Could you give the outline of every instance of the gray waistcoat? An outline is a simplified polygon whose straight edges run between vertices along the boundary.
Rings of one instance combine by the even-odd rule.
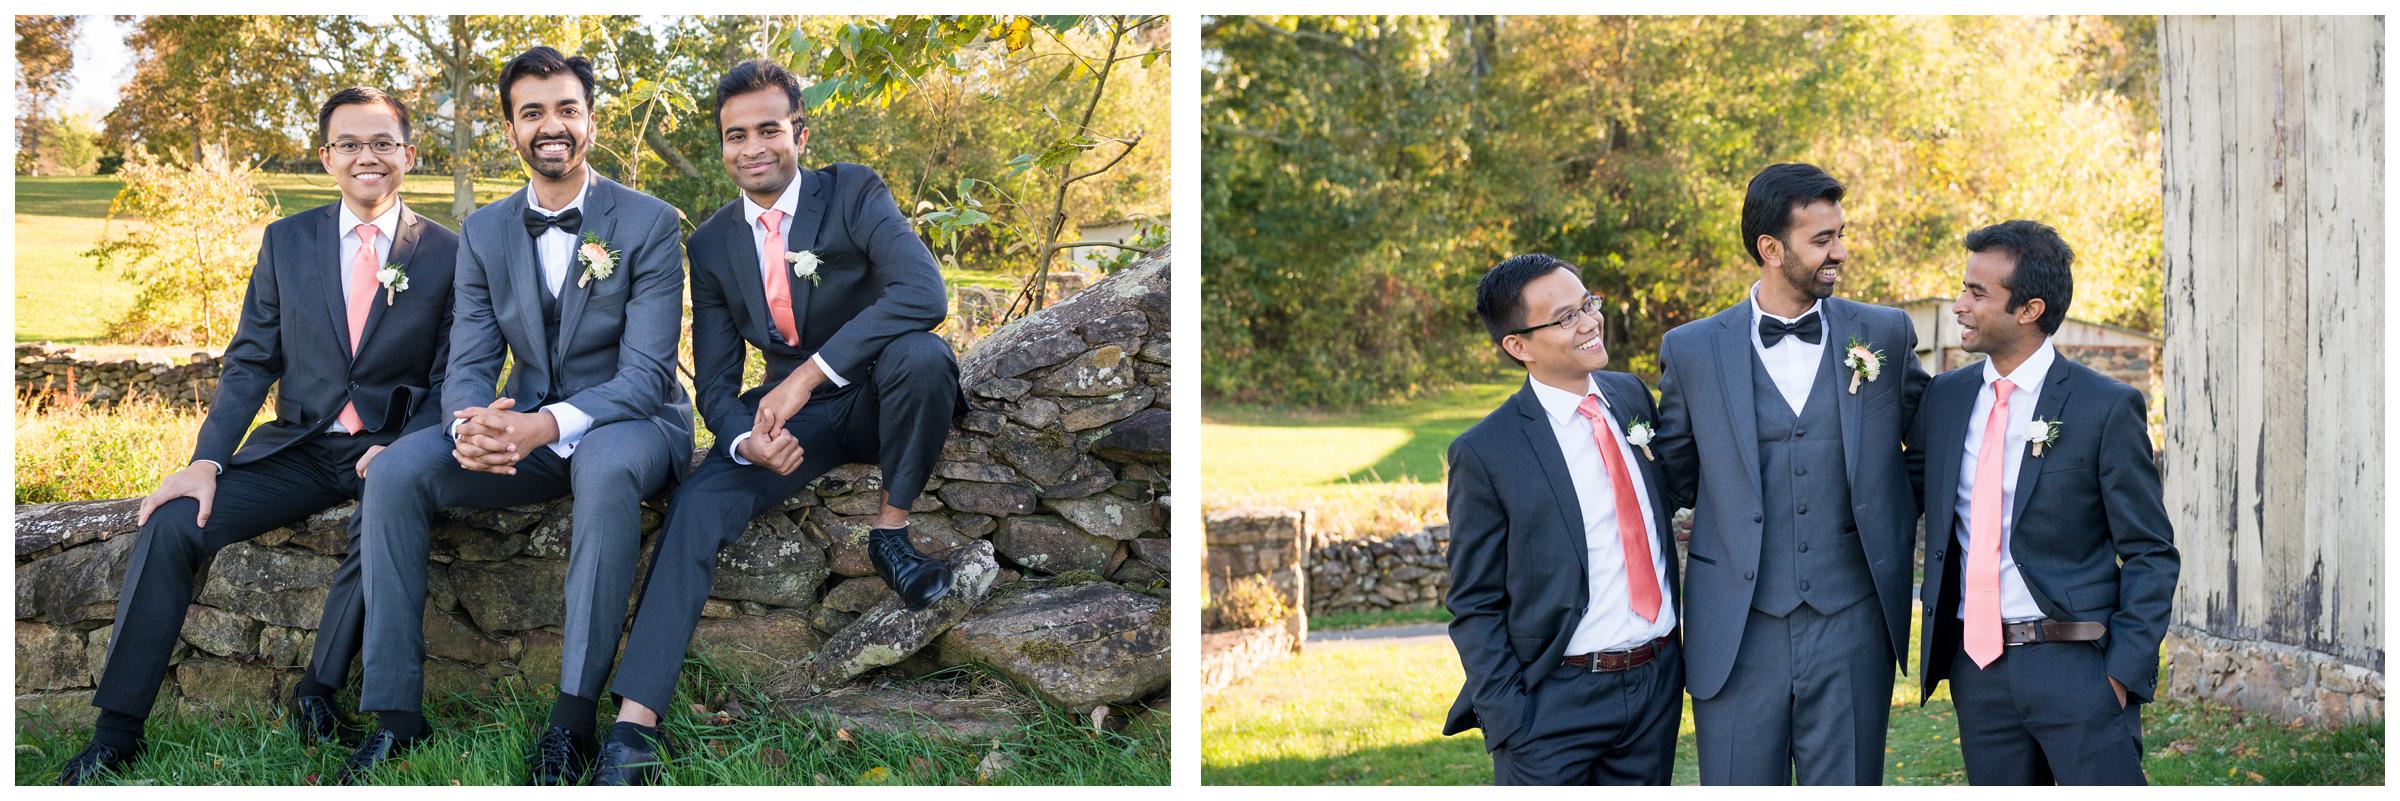
[[[1852,513],[1836,394],[1844,390],[1834,367],[1839,349],[1828,346],[1802,413],[1795,416],[1756,354],[1751,351],[1764,515],[1760,559],[1753,609],[1781,618],[1804,602],[1821,614],[1835,612],[1868,595],[1874,588]]]

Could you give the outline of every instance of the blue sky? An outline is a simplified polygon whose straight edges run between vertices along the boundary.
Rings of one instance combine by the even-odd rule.
[[[131,52],[124,42],[132,24],[119,25],[110,15],[86,15],[78,29],[79,40],[75,46],[74,85],[70,88],[66,108],[69,113],[84,116],[96,122],[117,104],[120,87],[131,78]]]

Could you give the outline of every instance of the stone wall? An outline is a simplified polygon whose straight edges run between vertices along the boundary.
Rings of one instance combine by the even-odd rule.
[[[913,540],[929,554],[997,554],[988,596],[943,631],[915,631],[916,654],[879,654],[876,664],[914,673],[964,661],[988,664],[1046,699],[1073,708],[1161,696],[1168,688],[1169,484],[1169,254],[1164,250],[1082,293],[998,331],[962,359],[962,380],[976,408],[960,422],[912,519]],[[839,467],[751,525],[723,554],[695,644],[739,669],[760,676],[817,654],[823,644],[875,639],[863,623],[889,620],[898,601],[872,572],[864,542],[882,487],[875,467]],[[555,682],[570,504],[560,501],[497,510],[448,510],[435,522],[425,626],[428,692],[483,692],[499,681]],[[343,551],[347,504],[217,554],[188,617],[165,698],[204,708],[270,704],[288,690],[307,658],[325,589]],[[27,506],[17,509],[17,691],[19,709],[82,721],[107,647],[115,604],[135,535],[136,499]],[[662,497],[644,506],[645,560],[661,520]]]
[[[1203,692],[1214,692],[1303,647],[1307,634],[1307,570],[1304,560],[1305,514],[1297,511],[1236,509],[1210,512],[1204,520],[1205,554],[1204,567],[1211,603],[1203,612],[1203,628],[1209,632],[1202,652]],[[1216,601],[1230,596],[1236,584],[1261,580],[1288,612],[1280,625],[1246,626],[1234,630],[1220,619]]]
[[[1365,612],[1398,609],[1441,607],[1449,589],[1447,553],[1450,537],[1448,524],[1431,526],[1421,531],[1381,538],[1340,541],[1321,544],[1311,550],[1307,563],[1310,613],[1320,615],[1338,612]]]
[[[205,405],[213,396],[221,366],[221,355],[195,351],[186,363],[149,359],[92,360],[78,356],[73,348],[35,342],[16,345],[15,387],[18,398],[47,397],[78,399],[83,402],[110,405],[128,399],[155,400],[171,404]]]
[[[2385,698],[2382,672],[2329,659],[2310,650],[2268,642],[2219,638],[2185,625],[2172,628],[2164,641],[2163,656],[2167,663],[2164,693],[2173,698],[2207,701],[2262,713],[2281,719],[2340,723],[2384,720]]]

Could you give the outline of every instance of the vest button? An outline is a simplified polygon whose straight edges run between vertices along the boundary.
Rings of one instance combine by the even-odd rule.
[[[1763,515],[1754,513],[1753,518],[1753,523],[1758,523],[1763,521]]]
[[[1808,472],[1805,467],[1800,467],[1796,469],[1796,474],[1800,476],[1805,476]]]
[[[1803,427],[1795,429],[1795,437],[1805,437],[1806,429]]]
[[[1808,507],[1805,505],[1801,505],[1798,509],[1798,514],[1805,515],[1808,511]]]
[[[1745,571],[1743,578],[1746,580],[1754,580],[1755,576],[1755,571]]]
[[[1802,553],[1807,553],[1809,550],[1809,546],[1804,543],[1798,547],[1798,551]]]
[[[1799,589],[1804,592],[1811,590],[1811,583],[1807,581],[1802,581],[1799,586]]]

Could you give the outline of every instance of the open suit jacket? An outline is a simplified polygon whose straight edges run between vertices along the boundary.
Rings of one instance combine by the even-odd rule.
[[[502,395],[515,399],[517,412],[565,401],[591,417],[591,428],[629,420],[650,420],[672,441],[688,449],[692,440],[691,406],[675,376],[681,327],[683,273],[678,214],[671,206],[595,173],[584,202],[582,231],[594,235],[620,256],[612,275],[577,285],[586,268],[582,256],[573,254],[559,296],[561,322],[558,331],[547,331],[538,296],[546,291],[533,242],[522,223],[530,186],[469,216],[463,230],[449,371],[442,401],[445,420],[458,410],[492,403],[504,354],[514,357]]]
[[[1446,717],[1444,736],[1481,727],[1489,749],[1510,743],[1525,721],[1527,694],[1552,673],[1589,604],[1586,527],[1564,454],[1529,380],[1524,388],[1453,442],[1448,452],[1448,515],[1453,529],[1449,557],[1452,585],[1446,602],[1454,616],[1448,630],[1463,662],[1467,680]],[[1673,542],[1665,537],[1672,508],[1661,493],[1662,473],[1637,447],[1634,460],[1646,484],[1654,514],[1647,522],[1654,554],[1663,554],[1667,584],[1675,598],[1682,596]],[[1648,387],[1632,374],[1604,371],[1591,373],[1620,429],[1630,430],[1633,419],[1657,419]]]
[[[324,432],[345,404],[355,404],[370,442],[382,445],[441,418],[438,402],[443,385],[458,236],[403,206],[386,262],[403,265],[411,288],[395,295],[378,286],[363,329],[362,344],[353,355],[341,275],[335,267],[349,265],[340,248],[339,201],[269,223],[248,286],[238,330],[227,348],[217,393],[201,426],[193,458],[230,466],[258,461]],[[270,384],[276,387],[275,419],[250,431],[251,421],[264,402]]]
[[[818,398],[872,383],[875,362],[889,342],[907,333],[932,330],[947,317],[948,303],[939,269],[882,180],[868,166],[838,163],[802,174],[797,208],[784,226],[785,252],[813,251],[820,259],[816,283],[796,276],[788,278],[799,343],[782,342],[768,310],[756,239],[739,198],[719,209],[687,241],[692,271],[695,392],[705,422],[723,443],[752,428],[757,400],[812,356],[820,356],[848,384],[819,388]],[[766,382],[746,393],[741,390],[745,343],[760,350],[766,362]]]
[[[1735,662],[1753,600],[1762,545],[1764,516],[1753,375],[1752,301],[1746,299],[1722,312],[1672,329],[1662,341],[1660,418],[1654,443],[1670,502],[1694,509],[1684,610],[1687,683],[1694,699],[1711,699],[1723,688]],[[1861,381],[1856,395],[1847,390],[1854,371],[1845,363],[1837,365],[1834,376],[1852,510],[1897,663],[1904,671],[1918,503],[1901,443],[1928,377],[1915,358],[1914,329],[1905,311],[1826,297],[1822,305],[1826,356],[1839,360],[1852,336],[1883,354],[1883,369],[1874,382]]]
[[[2012,445],[2023,450],[2011,511],[2013,523],[2007,547],[2032,598],[2046,617],[2057,620],[2103,622],[2108,633],[2100,643],[2108,672],[2137,702],[2153,699],[2161,639],[2167,626],[2179,564],[2149,439],[2145,400],[2141,392],[2060,356],[2052,364],[2036,403],[2034,419],[2060,421],[2058,439],[2033,458],[2029,441]],[[1984,366],[1981,362],[1944,373],[1929,385],[1910,440],[1924,443],[1923,504],[1928,511],[1923,596],[1922,694],[1928,697],[1946,676],[1959,643],[1959,566],[1956,505],[1965,440],[1981,386]]]

